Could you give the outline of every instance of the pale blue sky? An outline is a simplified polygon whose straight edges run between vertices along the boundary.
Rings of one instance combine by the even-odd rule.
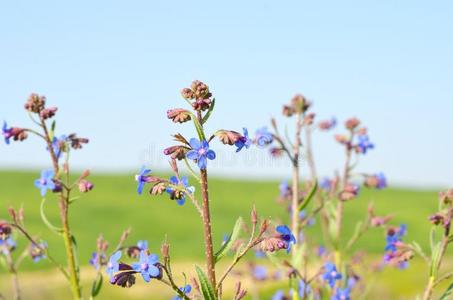
[[[160,1],[3,1],[0,5],[0,77],[1,97],[0,116],[13,124],[30,124],[21,106],[31,91],[45,94],[51,103],[60,107],[59,128],[62,133],[77,132],[92,139],[92,143],[83,151],[73,155],[76,167],[89,167],[94,171],[135,169],[145,162],[159,169],[165,167],[166,161],[159,151],[170,142],[169,134],[179,131],[182,126],[176,126],[164,119],[167,108],[185,105],[179,96],[179,90],[195,79],[206,81],[217,97],[218,107],[209,128],[256,128],[266,123],[271,115],[280,115],[281,105],[299,91],[314,101],[319,118],[335,115],[341,120],[349,116],[359,116],[370,129],[370,136],[378,147],[363,159],[362,171],[384,171],[393,183],[409,185],[453,185],[453,140],[452,136],[453,120],[453,1],[260,1]],[[213,145],[222,157],[212,169],[215,173],[233,176],[285,176],[284,164],[276,165],[254,152],[233,157],[232,150]],[[0,145],[0,167],[45,167],[46,154],[37,143],[10,146]],[[316,137],[320,174],[328,174],[342,165],[341,149],[327,136]]]

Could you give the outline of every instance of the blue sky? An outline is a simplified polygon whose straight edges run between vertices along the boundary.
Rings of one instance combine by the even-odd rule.
[[[178,91],[196,78],[208,82],[217,99],[217,109],[209,128],[254,129],[266,123],[271,116],[279,116],[282,105],[296,93],[302,93],[314,101],[314,108],[320,119],[336,115],[340,120],[357,115],[369,128],[371,137],[378,147],[362,160],[360,171],[384,171],[395,184],[426,186],[452,186],[453,146],[453,38],[453,3],[449,1],[267,1],[161,1],[5,1],[0,4],[0,85],[2,93],[0,116],[15,125],[30,124],[22,107],[30,91],[45,94],[49,102],[60,107],[58,128],[61,133],[75,132],[91,138],[91,144],[72,157],[77,168],[91,168],[94,172],[132,170],[144,163],[158,169],[165,168],[167,162],[160,152],[171,140],[168,134],[191,131],[167,122],[165,115],[167,108],[184,106]],[[269,161],[264,154],[256,151],[233,156],[232,150],[213,145],[222,158],[213,167],[213,172],[230,176],[246,176],[285,177],[285,163]],[[11,147],[0,145],[0,167],[45,167],[47,156],[36,141]],[[315,143],[320,174],[328,175],[343,164],[342,153],[329,134],[315,137]]]

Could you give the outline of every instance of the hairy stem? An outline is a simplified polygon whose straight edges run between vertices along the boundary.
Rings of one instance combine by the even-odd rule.
[[[301,141],[302,119],[302,114],[298,114],[297,117],[296,129],[296,133],[294,145],[292,159],[293,157],[292,164],[293,168],[292,173],[292,191],[293,195],[291,207],[292,217],[292,223],[291,221],[293,235],[298,239],[299,237],[300,224],[299,223],[299,187],[300,175],[299,162]],[[293,249],[293,255],[297,254],[296,248]]]
[[[13,299],[16,300],[20,300],[21,298],[21,294],[18,277],[17,270],[14,265],[14,262],[10,252],[8,252],[6,256],[5,254],[7,265],[8,263],[9,272],[11,276],[13,292]]]

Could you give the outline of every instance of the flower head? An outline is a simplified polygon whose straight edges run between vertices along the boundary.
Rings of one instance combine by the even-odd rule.
[[[331,288],[333,288],[334,287],[337,280],[341,280],[342,278],[342,274],[337,271],[336,266],[332,263],[329,262],[324,265],[324,269],[325,271],[322,276],[322,279],[328,283]]]
[[[365,179],[365,185],[368,187],[370,187],[378,189],[383,189],[387,187],[387,180],[384,174],[383,173],[379,173],[371,176],[367,176]]]
[[[335,294],[332,296],[331,300],[350,300],[350,288],[340,289],[342,288],[337,288]]]
[[[368,150],[373,149],[375,148],[374,144],[370,142],[369,137],[366,135],[362,135],[358,136],[358,143],[356,147],[356,151],[357,153],[366,154]]]
[[[2,129],[2,134],[4,137],[5,142],[6,144],[10,144],[10,139],[12,136],[12,128],[8,128],[6,121],[4,121]]]
[[[150,282],[151,278],[156,278],[160,276],[160,271],[158,267],[157,268],[158,260],[158,256],[153,254],[152,255],[148,255],[145,251],[141,251],[140,254],[139,262],[132,265],[133,269],[137,272],[141,274],[145,282]]]
[[[387,232],[386,240],[386,244],[385,251],[396,252],[397,250],[397,246],[402,242],[402,238],[406,235],[407,227],[405,224],[401,224],[399,228],[396,229],[392,228]]]
[[[54,137],[52,141],[52,148],[55,155],[58,160],[61,156],[62,152],[64,152],[65,151],[66,143],[68,139],[66,135],[63,135],[58,138],[59,137]]]
[[[257,130],[255,136],[255,143],[260,147],[264,147],[268,145],[272,144],[273,140],[273,134],[268,131],[267,127],[264,127]]]
[[[248,130],[247,128],[243,128],[243,131],[244,135],[240,137],[238,141],[236,141],[235,145],[237,148],[236,152],[240,152],[244,147],[247,149],[249,149],[253,142],[252,139],[250,139],[249,135]]]
[[[97,252],[93,252],[92,255],[91,259],[89,260],[89,264],[95,268],[97,270],[99,270],[102,264],[103,265],[105,263],[106,259],[105,254]]]
[[[201,170],[205,170],[207,166],[207,160],[213,160],[217,157],[214,151],[209,149],[209,144],[208,142],[204,140],[200,142],[200,141],[193,137],[190,141],[190,145],[192,149],[186,155],[187,158],[196,161],[198,165]]]
[[[333,117],[329,120],[327,120],[321,121],[318,125],[319,129],[322,130],[326,131],[335,128],[337,121],[335,117]]]
[[[44,242],[41,242],[37,245],[33,243],[30,246],[29,252],[30,256],[33,260],[35,263],[40,261],[41,260],[46,258],[46,255],[45,250],[47,247],[47,243],[43,241]]]
[[[145,169],[147,168],[143,166],[140,171],[139,174],[135,176],[135,179],[138,183],[137,191],[140,196],[143,192],[143,191],[145,184],[149,182],[149,176],[148,176],[151,172],[151,170],[149,169]]]
[[[186,285],[185,287],[181,287],[179,290],[185,295],[187,295],[191,293],[192,289],[191,285]],[[178,295],[173,298],[173,300],[181,300],[184,298],[182,298]]]
[[[6,121],[4,121],[2,128],[2,134],[4,138],[6,144],[10,144],[10,140],[12,137],[14,141],[22,141],[26,139],[28,135],[27,136],[27,132],[24,129],[15,127],[8,128]]]
[[[281,234],[280,235],[280,236],[285,243],[286,245],[285,250],[286,248],[287,252],[288,254],[291,250],[292,244],[296,244],[296,240],[294,236],[288,226],[284,225],[281,225],[276,227],[276,231]]]
[[[49,190],[53,191],[57,187],[54,181],[53,182],[54,175],[55,175],[53,170],[43,170],[41,173],[41,178],[36,180],[35,181],[35,187],[41,190],[41,195],[43,198],[46,194],[47,190]]]
[[[193,187],[189,187],[188,177],[181,177],[180,181],[177,176],[172,176],[170,179],[170,183],[173,185],[178,186],[182,185],[184,189],[184,191],[179,190],[169,186],[169,187],[166,188],[166,192],[169,194],[171,199],[177,201],[178,205],[184,205],[186,200],[186,191],[189,191],[189,193],[193,194],[195,190],[195,188]]]
[[[106,271],[110,278],[110,281],[112,284],[115,279],[115,277],[114,275],[119,272],[120,267],[119,260],[121,259],[122,253],[121,251],[118,251],[112,255],[109,260],[107,264]]]
[[[10,236],[9,236],[4,239],[0,238],[0,253],[2,253],[5,255],[9,254],[11,252],[16,249],[16,245],[17,247],[15,240]]]

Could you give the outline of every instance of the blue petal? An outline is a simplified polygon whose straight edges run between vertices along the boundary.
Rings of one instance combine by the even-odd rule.
[[[169,179],[170,183],[171,183],[175,185],[179,185],[179,181],[177,177],[175,176],[173,176]]]
[[[192,149],[196,150],[201,148],[201,144],[199,140],[195,138],[192,138],[189,143],[192,148]]]
[[[156,266],[152,265],[154,266],[150,266],[148,271],[150,276],[153,277],[158,277],[160,275],[160,271],[159,270]]]
[[[148,273],[144,272],[141,273],[141,274],[145,282],[149,283],[151,279],[150,275]]]
[[[198,161],[198,165],[201,170],[205,170],[207,166],[207,161],[206,156],[201,156]]]
[[[147,261],[148,264],[153,265],[157,263],[158,263],[159,259],[159,257],[157,255],[153,254],[151,255],[149,255]]]
[[[188,178],[187,177],[183,177],[182,176],[181,181],[184,186],[185,187],[187,188],[189,184]]]
[[[183,199],[177,200],[177,204],[180,206],[183,206],[184,205],[186,201],[185,196]]]
[[[47,191],[47,187],[46,186],[42,186],[41,189],[41,196],[44,197],[45,196]]]
[[[209,150],[207,153],[207,158],[211,160],[214,160],[216,158],[216,154],[213,150]]]
[[[285,235],[291,234],[291,232],[288,226],[284,225],[279,225],[281,226],[277,226],[276,229],[277,232],[282,234]]]
[[[186,157],[187,158],[191,160],[195,160],[198,159],[199,156],[197,151],[195,150],[189,150],[191,151],[187,152]]]
[[[120,251],[118,251],[112,255],[110,259],[110,262],[114,263],[118,262],[118,261],[121,257],[122,256],[122,252]]]
[[[145,184],[143,181],[139,181],[137,189],[138,194],[141,195],[143,191]]]

